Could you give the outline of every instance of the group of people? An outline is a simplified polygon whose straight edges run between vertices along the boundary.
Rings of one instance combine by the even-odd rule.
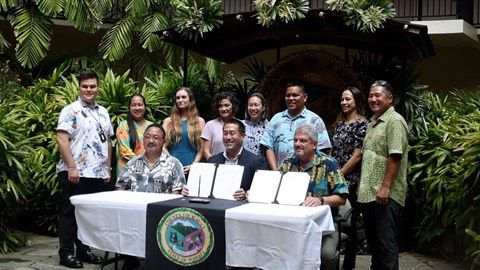
[[[147,105],[143,96],[138,93],[129,99],[127,119],[118,126],[116,131],[117,175],[116,189],[149,192],[176,193],[188,196],[187,180],[191,164],[205,160],[209,163],[243,165],[244,169],[240,188],[231,197],[237,200],[248,200],[248,194],[255,171],[263,169],[305,172],[310,175],[310,183],[303,205],[307,207],[330,205],[333,216],[337,214],[339,206],[349,200],[355,211],[362,210],[367,238],[372,251],[372,269],[398,269],[398,228],[401,208],[404,204],[406,195],[407,129],[405,121],[393,108],[394,97],[391,86],[386,81],[375,81],[370,88],[368,103],[373,116],[368,122],[365,116],[362,92],[355,87],[348,87],[343,92],[340,100],[341,112],[335,126],[331,141],[323,120],[305,106],[308,96],[304,86],[300,83],[287,84],[285,95],[286,110],[275,114],[269,122],[266,118],[267,111],[265,98],[257,92],[248,97],[244,121],[236,118],[239,102],[232,92],[218,92],[213,99],[213,110],[218,116],[207,122],[199,115],[191,89],[183,87],[175,91],[175,99],[170,116],[161,125],[145,119]],[[80,99],[65,107],[60,114],[57,130],[57,140],[61,157],[57,170],[61,183],[63,199],[63,205],[60,215],[60,264],[73,268],[82,268],[82,262],[98,263],[102,260],[77,239],[74,209],[69,200],[70,196],[101,191],[104,183],[109,181],[111,176],[112,146],[113,129],[106,109],[97,104],[98,78],[94,72],[87,71],[80,74],[79,79]],[[322,237],[322,269],[335,269],[338,258],[338,233]],[[347,244],[343,270],[355,268],[356,234],[355,228],[350,235],[351,239]],[[357,215],[353,214],[351,224],[356,224]],[[75,257],[74,243],[77,248]]]

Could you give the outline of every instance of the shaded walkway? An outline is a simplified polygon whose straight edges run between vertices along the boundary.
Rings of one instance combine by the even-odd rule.
[[[57,253],[58,245],[58,238],[54,237],[37,235],[29,235],[29,242],[30,246],[21,249],[14,253],[10,253],[6,255],[0,255],[0,270],[13,270],[34,269],[38,270],[61,269],[70,269],[60,266],[58,263],[59,258]],[[427,257],[423,255],[414,253],[401,253],[400,258],[400,269],[403,270],[462,270],[467,268],[461,264],[435,258]],[[357,256],[357,270],[369,270],[370,256]],[[84,269],[101,269],[96,265],[84,264]],[[114,268],[110,265],[104,268],[109,270]],[[95,251],[98,256],[104,253]],[[143,270],[143,267],[138,268]]]

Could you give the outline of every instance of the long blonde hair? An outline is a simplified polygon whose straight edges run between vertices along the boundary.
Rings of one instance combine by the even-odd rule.
[[[167,143],[170,145],[175,144],[179,142],[182,136],[181,119],[180,111],[177,106],[176,97],[177,93],[182,90],[186,92],[189,98],[189,102],[187,118],[188,126],[188,137],[190,145],[198,151],[200,150],[201,142],[201,138],[200,138],[202,130],[199,121],[199,117],[194,98],[191,89],[187,87],[180,87],[174,94],[175,99],[170,116],[172,120],[167,124],[166,137]]]

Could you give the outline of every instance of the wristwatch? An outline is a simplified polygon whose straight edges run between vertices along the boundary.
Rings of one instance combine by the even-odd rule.
[[[322,197],[320,197],[320,201],[321,205],[324,205],[324,198]]]

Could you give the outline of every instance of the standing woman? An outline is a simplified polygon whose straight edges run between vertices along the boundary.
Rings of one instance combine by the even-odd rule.
[[[203,131],[201,137],[204,141],[204,145],[203,152],[206,159],[208,160],[211,156],[219,153],[225,151],[225,148],[223,142],[223,126],[224,122],[234,117],[237,111],[238,107],[238,103],[237,99],[233,93],[229,92],[219,92],[213,97],[214,103],[213,110],[217,112],[218,117],[214,119],[207,122]]]
[[[266,118],[267,111],[265,99],[263,95],[259,93],[250,94],[247,100],[247,108],[245,114],[245,120],[243,120],[246,130],[246,137],[244,141],[244,148],[253,153],[257,155],[262,155],[260,148],[260,141],[263,135],[266,126],[268,122]]]
[[[364,106],[364,98],[361,91],[355,87],[347,87],[342,94],[340,103],[341,107],[340,119],[337,123],[333,134],[331,155],[338,161],[341,167],[341,171],[345,178],[349,184],[349,200],[354,210],[351,216],[351,224],[350,241],[346,244],[345,257],[343,267],[344,270],[350,270],[355,268],[355,263],[357,239],[356,220],[358,215],[357,196],[357,188],[360,177],[361,165],[361,151],[367,127],[367,121],[365,117]]]
[[[125,165],[128,161],[136,156],[144,153],[143,138],[145,129],[152,123],[145,119],[146,107],[145,98],[140,94],[135,94],[130,97],[128,110],[126,120],[122,121],[118,127],[116,132],[117,142],[116,152],[117,160],[117,177],[119,177]]]
[[[198,112],[193,94],[190,88],[182,87],[175,92],[175,101],[171,111],[171,115],[164,120],[163,125],[166,135],[166,140],[164,147],[170,154],[178,159],[182,163],[185,174],[188,174],[190,167],[192,163],[201,161],[202,155],[203,142],[200,137],[202,131],[205,125],[205,122],[203,118],[199,117]]]

